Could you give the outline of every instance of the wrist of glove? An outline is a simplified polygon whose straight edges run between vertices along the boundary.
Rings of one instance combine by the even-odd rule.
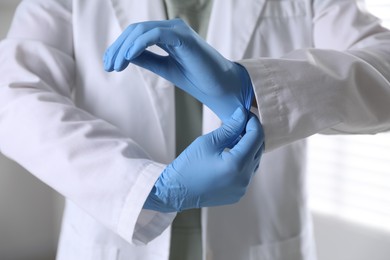
[[[144,205],[144,208],[164,212],[173,212],[187,209],[232,204],[239,201],[246,191],[254,172],[258,168],[263,148],[263,132],[260,123],[255,115],[250,114],[247,122],[247,112],[240,108],[234,112],[232,117],[218,129],[206,135],[199,137],[172,162],[162,173],[156,182]],[[245,128],[245,133],[239,141],[230,149],[226,149],[236,141]]]
[[[236,62],[233,63],[237,66],[236,69],[237,70],[241,80],[242,91],[242,96],[241,100],[243,100],[243,105],[249,113],[254,97],[255,97],[252,82],[250,76],[248,72],[244,66]]]

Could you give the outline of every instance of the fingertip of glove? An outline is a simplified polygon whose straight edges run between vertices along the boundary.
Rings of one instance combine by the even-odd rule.
[[[106,56],[103,58],[103,66],[105,71],[108,72],[112,72],[113,70],[112,65]]]
[[[242,107],[238,107],[235,111],[232,116],[232,119],[237,120],[235,121],[241,122],[245,120],[246,118],[246,113]]]

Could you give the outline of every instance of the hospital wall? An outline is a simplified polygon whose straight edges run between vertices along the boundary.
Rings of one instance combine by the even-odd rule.
[[[15,163],[0,155],[0,260],[53,260],[55,256],[63,204],[63,200],[58,194]],[[319,260],[365,260],[369,259],[376,260],[388,260],[390,253],[390,237],[389,232],[360,225],[332,216],[313,212],[315,233],[318,247]],[[19,1],[14,0],[0,0],[0,38],[4,37],[7,31],[16,5]]]

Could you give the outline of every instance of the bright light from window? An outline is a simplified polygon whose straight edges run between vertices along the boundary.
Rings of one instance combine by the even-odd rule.
[[[367,10],[376,16],[383,20],[383,26],[390,28],[390,0],[366,0],[366,4]]]
[[[364,224],[390,230],[390,134],[381,134],[374,136],[325,136],[317,135],[310,138],[309,143],[308,163],[310,200],[311,209],[315,211],[340,217]]]

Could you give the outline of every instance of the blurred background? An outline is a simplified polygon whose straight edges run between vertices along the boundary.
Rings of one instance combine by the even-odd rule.
[[[389,260],[390,248],[390,134],[380,134],[373,136],[325,136],[317,135],[310,138],[309,143],[308,185],[310,200],[310,207],[313,213],[315,233],[318,247],[319,260]],[[16,164],[0,155],[0,260],[54,260],[55,256],[63,206],[63,201],[62,197]],[[5,37],[16,7],[20,0],[0,0],[0,39]],[[368,10],[383,19],[383,25],[390,27],[390,0],[366,0]]]

